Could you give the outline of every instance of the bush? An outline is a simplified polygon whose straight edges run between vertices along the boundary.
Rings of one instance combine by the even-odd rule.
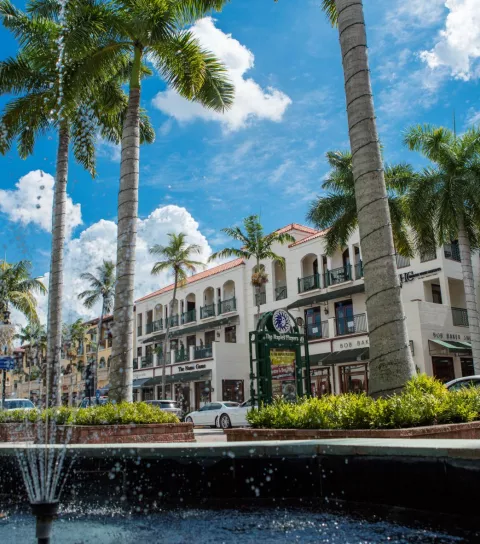
[[[165,412],[159,408],[145,403],[129,403],[109,404],[85,408],[57,407],[46,410],[22,410],[0,411],[0,423],[30,422],[34,423],[40,421],[45,422],[48,416],[49,421],[54,420],[57,425],[103,425],[126,424],[148,424],[179,423],[178,418],[173,414]]]
[[[480,390],[474,387],[450,393],[441,382],[425,375],[421,375],[410,379],[401,394],[375,400],[364,394],[331,395],[318,398],[304,398],[294,404],[276,398],[273,403],[249,412],[246,418],[254,428],[291,429],[380,429],[414,427],[441,424],[467,422],[480,419]]]

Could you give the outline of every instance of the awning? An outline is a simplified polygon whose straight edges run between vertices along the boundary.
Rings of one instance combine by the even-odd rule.
[[[342,289],[334,290],[324,293],[319,293],[313,296],[306,298],[302,298],[291,304],[287,306],[288,309],[301,308],[299,307],[310,306],[322,302],[338,298],[343,298],[350,295],[364,292],[365,288],[364,284],[360,284],[347,287]]]
[[[142,387],[144,383],[151,379],[152,378],[140,378],[142,379],[137,379],[133,380],[133,384],[132,387],[134,388],[138,388]]]
[[[212,372],[211,370],[199,370],[201,371],[184,372],[166,376],[166,384],[179,383],[184,383],[194,381],[206,381],[211,380]],[[143,387],[150,387],[156,385],[162,384],[162,375],[147,379],[143,385]]]
[[[321,365],[329,365],[352,362],[353,363],[359,361],[365,361],[369,359],[369,350],[368,346],[363,348],[359,348],[312,355],[310,357],[310,367]]]
[[[238,315],[225,318],[219,319],[184,328],[172,330],[169,331],[169,337],[170,339],[181,336],[196,333],[205,330],[213,329],[221,326],[226,325],[237,324],[239,321]],[[142,343],[147,344],[154,342],[158,342],[164,340],[165,336],[165,333],[162,333],[143,340]]]
[[[429,341],[437,344],[447,349],[452,352],[459,352],[461,351],[466,352],[471,351],[471,344],[465,342],[449,341],[447,342],[442,340],[434,339],[430,339]]]

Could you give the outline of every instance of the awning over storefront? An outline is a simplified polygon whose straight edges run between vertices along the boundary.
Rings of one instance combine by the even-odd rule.
[[[133,380],[133,384],[132,387],[135,388],[141,388],[145,383],[146,382],[152,378],[140,378],[142,379],[137,379]]]
[[[185,372],[166,376],[166,384],[179,383],[184,383],[194,381],[206,381],[211,380],[212,372],[211,370],[203,370],[199,371]],[[162,382],[162,376],[157,376],[155,377],[146,379],[143,384],[143,387],[151,387],[155,385],[160,385]]]
[[[288,309],[301,308],[299,307],[310,306],[322,302],[338,298],[343,298],[355,294],[364,292],[365,290],[364,283],[359,285],[355,285],[341,289],[331,291],[324,293],[319,293],[313,296],[306,298],[302,298],[292,303],[287,306]]]
[[[239,320],[238,316],[231,316],[233,317],[224,318],[215,320],[169,332],[169,338],[171,339],[180,336],[187,335],[199,332],[216,328],[225,325],[229,325],[238,324]],[[162,333],[146,339],[141,342],[144,344],[148,344],[154,342],[158,342],[164,340],[165,336],[165,333]]]
[[[435,339],[428,340],[433,343],[437,344],[445,348],[450,352],[471,352],[471,344],[467,342],[450,341],[446,341]]]
[[[312,355],[310,357],[310,367],[321,365],[330,365],[344,363],[353,363],[361,361],[365,361],[369,359],[369,348],[359,348]]]

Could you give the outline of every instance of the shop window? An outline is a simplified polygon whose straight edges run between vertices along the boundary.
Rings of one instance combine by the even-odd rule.
[[[340,384],[342,393],[357,393],[368,392],[368,364],[363,364],[351,365],[340,367]]]
[[[195,406],[197,410],[202,407],[206,404],[211,402],[211,385],[210,381],[205,381],[203,382],[195,382]]]
[[[230,401],[242,403],[244,400],[244,380],[222,380],[222,401]]]
[[[225,342],[228,343],[236,343],[236,326],[232,326],[228,327],[225,327]]]
[[[432,357],[432,361],[433,371],[434,377],[445,383],[454,379],[455,378],[454,369],[453,359],[450,357]]]
[[[473,359],[467,358],[461,358],[461,365],[462,377],[464,377],[471,376],[475,374],[473,363]]]
[[[442,304],[442,299],[441,288],[439,284],[431,284],[432,294],[432,301],[433,303]]]
[[[316,369],[311,369],[311,393],[313,397],[319,398],[325,395],[328,395],[332,393],[331,377],[330,372],[330,368],[320,368]]]

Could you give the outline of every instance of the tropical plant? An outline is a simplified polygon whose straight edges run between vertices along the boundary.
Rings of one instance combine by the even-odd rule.
[[[442,245],[458,239],[472,349],[473,362],[476,373],[480,373],[480,329],[472,264],[472,250],[480,249],[480,197],[478,187],[480,176],[480,128],[471,128],[460,136],[446,128],[427,125],[416,125],[407,130],[404,139],[409,149],[420,153],[431,163],[420,172],[418,181],[408,191],[408,204],[409,220],[420,231],[433,224],[433,243],[429,236],[424,243],[432,245]]]
[[[108,64],[127,54],[131,60],[131,68],[129,72],[129,96],[127,113],[123,124],[119,194],[118,201],[117,270],[114,313],[114,333],[109,396],[117,402],[132,400],[133,353],[133,335],[135,256],[138,208],[139,156],[140,70],[142,59],[148,59],[165,81],[183,97],[216,111],[223,112],[233,103],[234,87],[227,79],[225,67],[209,52],[202,48],[193,33],[188,26],[214,9],[220,10],[226,0],[160,0],[149,2],[142,0],[116,0],[102,4],[105,23],[110,29],[95,54],[90,56],[90,68],[93,74],[99,65]],[[83,77],[89,79],[88,65]]]
[[[52,404],[60,403],[60,394],[56,385],[60,370],[61,324],[63,280],[62,275],[66,220],[68,153],[71,142],[75,159],[94,176],[95,172],[95,142],[99,135],[105,140],[118,143],[120,139],[122,123],[126,116],[127,98],[121,87],[129,70],[130,58],[126,55],[118,56],[113,64],[99,63],[86,74],[85,60],[90,58],[92,43],[98,46],[98,40],[107,34],[107,28],[97,16],[100,11],[97,0],[72,0],[65,4],[40,0],[27,4],[28,14],[21,11],[8,0],[1,0],[0,5],[0,17],[4,26],[12,32],[19,42],[20,50],[16,58],[10,58],[0,63],[0,92],[18,96],[6,105],[0,121],[3,135],[0,145],[0,152],[6,153],[16,139],[20,156],[24,158],[33,152],[36,137],[44,134],[53,129],[57,130],[59,140],[57,154],[52,227],[52,245],[49,284],[48,340],[47,356]],[[144,113],[140,112],[141,120],[139,139],[150,142],[154,140],[154,133]],[[138,71],[141,76],[144,72],[142,65]]]
[[[268,276],[265,271],[264,267],[261,263],[262,260],[270,259],[279,263],[282,268],[286,267],[284,257],[278,255],[271,249],[274,244],[283,244],[295,242],[295,238],[288,233],[280,232],[276,231],[272,233],[265,235],[258,215],[252,215],[245,218],[243,222],[244,230],[237,227],[221,229],[222,231],[234,240],[241,243],[241,248],[226,248],[211,255],[210,259],[237,257],[247,260],[253,259],[255,264],[252,270],[251,282],[256,291],[257,313],[257,320],[260,316],[260,288],[268,282]]]
[[[47,294],[47,289],[39,278],[31,278],[31,271],[32,265],[30,261],[22,260],[16,263],[9,263],[4,260],[0,262],[0,309],[2,320],[4,312],[9,312],[11,307],[19,311],[32,323],[38,323],[37,306],[36,294]]]
[[[15,336],[20,341],[21,345],[26,351],[26,355],[28,362],[28,376],[29,386],[28,395],[30,398],[30,391],[31,385],[32,375],[36,375],[39,373],[34,371],[37,367],[41,376],[42,374],[42,362],[44,355],[44,351],[46,348],[46,333],[45,326],[39,323],[34,321],[21,328],[20,332]]]
[[[171,321],[173,317],[174,306],[178,287],[185,285],[188,274],[194,274],[198,267],[204,267],[203,263],[198,261],[192,260],[192,256],[200,254],[201,250],[200,246],[196,244],[188,244],[186,241],[186,233],[168,233],[169,245],[165,246],[157,244],[148,250],[151,254],[161,258],[161,260],[155,263],[151,271],[151,275],[157,275],[163,272],[172,273],[174,280],[174,286],[170,309],[167,315],[165,336],[163,346],[162,383],[162,398],[166,400],[166,367],[168,348],[168,344]]]
[[[81,274],[80,278],[89,282],[91,288],[82,292],[78,296],[79,299],[83,299],[85,308],[91,309],[101,300],[102,303],[98,326],[98,333],[95,359],[92,371],[93,387],[93,391],[97,389],[98,356],[102,335],[102,329],[104,316],[112,311],[113,305],[115,286],[115,264],[111,261],[103,261],[103,265],[97,266],[97,276],[88,272]]]
[[[351,235],[358,226],[358,220],[355,197],[354,178],[352,168],[352,159],[350,151],[328,151],[326,155],[327,161],[331,168],[328,178],[322,183],[322,189],[326,194],[317,197],[311,204],[306,218],[318,228],[326,231],[324,236],[327,254],[331,255],[337,250],[346,246]],[[408,188],[415,178],[416,174],[411,166],[407,164],[385,166],[385,177],[393,236],[396,252],[405,257],[412,257],[415,250],[415,241],[410,234],[405,209],[405,196]]]
[[[405,318],[395,259],[395,252],[380,145],[377,131],[367,52],[366,32],[362,0],[322,0],[322,7],[332,25],[338,28],[344,75],[346,101],[356,205],[363,260],[370,346],[369,389],[373,396],[388,395],[401,389],[410,378],[415,375],[415,368],[409,344]]]

